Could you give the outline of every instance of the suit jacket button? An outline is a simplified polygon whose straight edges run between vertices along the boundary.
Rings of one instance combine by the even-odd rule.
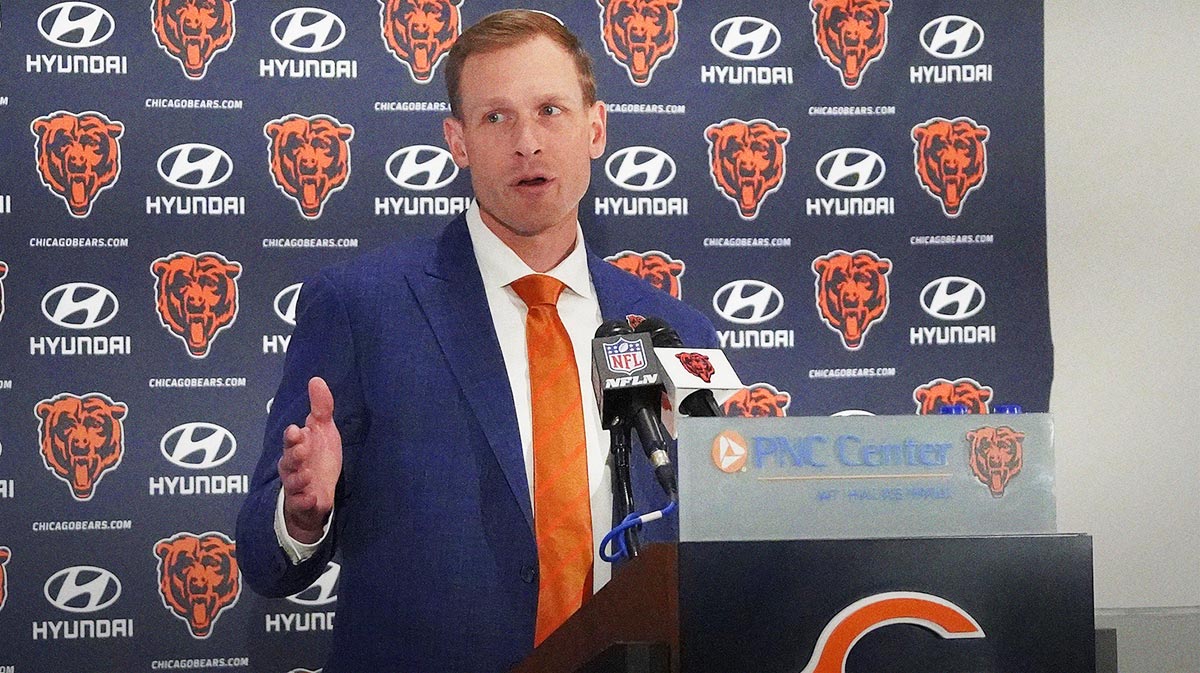
[[[533,583],[537,575],[537,569],[531,566],[526,566],[521,569],[520,574],[522,580],[526,583]]]

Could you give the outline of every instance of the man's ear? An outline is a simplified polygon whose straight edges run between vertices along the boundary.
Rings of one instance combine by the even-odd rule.
[[[591,159],[598,159],[604,154],[607,137],[607,110],[603,101],[596,101],[589,110],[589,115],[591,128],[590,149],[589,155]]]
[[[448,148],[456,165],[461,169],[469,167],[469,159],[465,142],[463,123],[457,118],[452,116],[443,119],[443,133]]]

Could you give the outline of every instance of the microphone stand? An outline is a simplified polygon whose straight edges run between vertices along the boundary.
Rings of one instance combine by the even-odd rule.
[[[610,451],[613,457],[612,488],[617,522],[622,521],[633,512],[635,507],[633,495],[630,468],[631,440],[631,429],[628,423],[620,422],[610,428]],[[623,532],[624,540],[629,557],[633,558],[639,556],[640,546],[636,529],[631,527]]]

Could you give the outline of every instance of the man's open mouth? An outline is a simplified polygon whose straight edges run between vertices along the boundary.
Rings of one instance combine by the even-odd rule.
[[[544,176],[531,176],[518,180],[515,185],[519,187],[539,186],[549,182],[548,178]]]

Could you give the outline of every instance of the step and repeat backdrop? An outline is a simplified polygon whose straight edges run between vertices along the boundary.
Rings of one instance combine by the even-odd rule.
[[[338,564],[309,589],[287,600],[259,599],[240,582],[232,527],[261,443],[264,421],[288,345],[297,292],[308,273],[389,241],[432,235],[470,203],[469,174],[454,167],[442,139],[444,57],[463,27],[505,4],[487,0],[248,1],[244,0],[26,1],[0,3],[0,473],[0,672],[231,669],[286,673],[320,668],[336,609]],[[931,414],[949,402],[986,414],[1007,402],[1046,412],[1052,374],[1046,279],[1041,4],[961,0],[822,0],[741,4],[695,0],[530,0],[579,34],[595,58],[600,96],[609,103],[609,142],[579,213],[591,249],[707,313],[747,387],[724,404],[730,415]]]

